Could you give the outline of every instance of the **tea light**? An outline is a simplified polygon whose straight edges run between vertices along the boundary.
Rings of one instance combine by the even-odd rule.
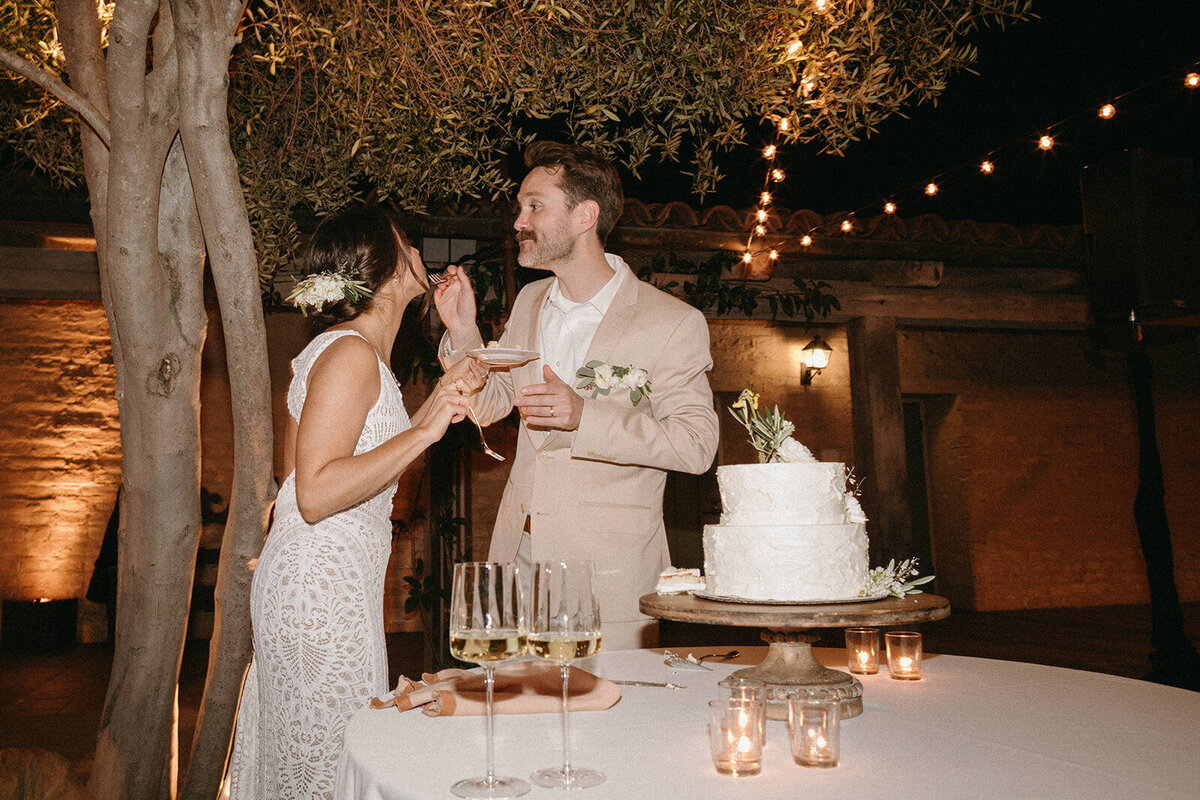
[[[887,632],[885,636],[888,666],[890,677],[900,680],[920,680],[922,676],[922,637],[920,633],[908,631]]]
[[[788,718],[790,742],[793,759],[799,765],[813,767],[833,767],[839,764],[840,736],[840,700],[827,692],[801,692],[788,698]]]
[[[763,716],[762,702],[725,698],[709,701],[710,720],[709,735],[711,752],[715,768],[720,773],[738,777],[758,774],[761,769],[760,721]]]
[[[878,629],[872,628],[856,627],[845,629],[845,635],[848,665],[850,673],[863,674],[876,674],[879,669],[879,653],[880,641]]]
[[[730,677],[719,681],[718,685],[726,689],[731,699],[745,701],[758,701],[765,704],[766,698],[766,686],[764,682],[751,679]],[[760,747],[765,747],[766,741],[765,733],[766,723],[766,713],[759,716],[759,731]]]

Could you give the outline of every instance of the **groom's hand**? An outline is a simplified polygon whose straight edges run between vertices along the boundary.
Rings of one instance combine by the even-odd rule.
[[[548,429],[574,430],[578,428],[584,407],[584,401],[567,383],[563,382],[549,366],[545,365],[542,370],[546,383],[534,384],[523,387],[514,399],[514,403],[528,425]]]
[[[476,306],[474,293],[465,271],[457,265],[450,265],[446,272],[447,280],[434,290],[434,302],[439,315],[449,334],[451,347],[457,349],[462,346],[471,335],[475,327]]]

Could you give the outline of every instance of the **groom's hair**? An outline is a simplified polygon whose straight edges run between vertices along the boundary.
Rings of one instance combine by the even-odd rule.
[[[620,178],[613,164],[594,150],[579,145],[548,141],[533,142],[525,151],[524,160],[527,168],[543,167],[559,175],[559,184],[566,196],[571,209],[586,200],[593,200],[600,206],[596,229],[601,244],[605,242],[623,212],[624,198]]]

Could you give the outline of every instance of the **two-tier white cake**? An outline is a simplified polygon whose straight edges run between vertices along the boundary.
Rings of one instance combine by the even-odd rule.
[[[813,461],[796,463],[784,462],[720,466],[717,473],[723,511],[720,524],[704,526],[705,595],[755,601],[800,602],[854,599],[866,580],[868,569],[866,520],[854,494],[848,490],[845,464]]]

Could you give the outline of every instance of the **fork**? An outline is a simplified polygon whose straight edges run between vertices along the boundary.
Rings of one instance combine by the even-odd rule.
[[[427,272],[427,278],[430,283],[435,286],[440,285],[449,279],[444,272]]]
[[[505,461],[506,458],[489,447],[486,442],[482,428],[474,412],[472,407],[468,404],[468,411],[471,418],[479,431],[482,449],[484,453],[499,461]]]

